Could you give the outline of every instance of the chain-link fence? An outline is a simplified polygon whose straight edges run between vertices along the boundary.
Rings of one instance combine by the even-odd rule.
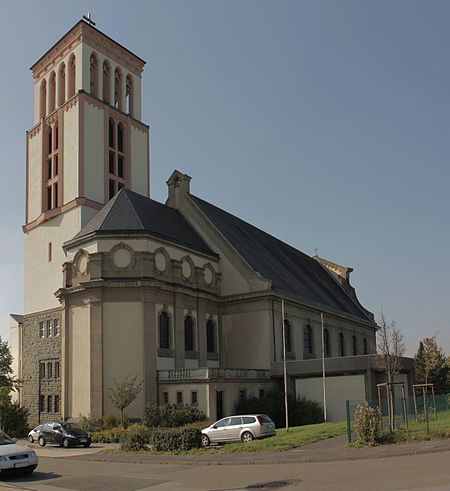
[[[382,414],[383,426],[385,430],[389,429],[389,424],[390,418],[394,428],[403,428],[411,432],[418,432],[423,431],[432,432],[450,428],[450,394],[433,395],[420,392],[415,398],[411,396],[404,399],[401,397],[393,397],[391,409],[389,412],[388,397],[381,398],[381,401],[377,400],[366,401],[370,407],[376,408],[380,407]],[[357,407],[365,401],[346,401],[347,428],[348,442],[355,441],[358,437],[355,427],[355,412]],[[393,415],[389,418],[390,411]]]

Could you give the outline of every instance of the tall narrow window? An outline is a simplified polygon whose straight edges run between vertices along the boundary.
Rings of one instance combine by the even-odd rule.
[[[59,379],[60,377],[60,363],[61,362],[57,361],[55,363],[55,378]]]
[[[129,73],[126,78],[126,112],[131,115],[133,116],[134,114],[134,90],[132,77]]]
[[[109,175],[109,200],[122,188],[125,187],[126,181],[126,167],[125,144],[125,129],[122,123],[116,124],[114,120],[110,117],[109,124],[109,159],[108,163]]]
[[[58,106],[61,106],[65,101],[66,83],[65,64],[61,63],[58,73]]]
[[[122,74],[119,68],[115,68],[114,81],[114,106],[116,109],[123,110],[122,97]]]
[[[111,103],[111,99],[110,92],[111,92],[110,67],[109,62],[105,60],[103,63],[103,99],[106,103],[110,104]]]
[[[308,356],[312,356],[313,354],[313,335],[312,328],[309,324],[305,326],[304,331],[304,355]]]
[[[42,393],[39,397],[39,410],[40,412],[44,412],[45,410],[45,395],[42,395]]]
[[[47,113],[46,114],[47,107],[46,109],[47,99],[47,83],[45,79],[41,82],[40,91],[40,117],[41,119],[45,118]]]
[[[46,333],[47,337],[51,337],[52,335],[52,322],[51,320],[47,320],[46,323]]]
[[[47,378],[51,378],[53,377],[52,362],[48,362],[47,365]]]
[[[206,328],[207,352],[210,353],[216,353],[216,347],[215,324],[214,320],[210,319],[207,321]]]
[[[328,329],[326,328],[324,331],[323,335],[324,351],[325,356],[331,356],[330,341],[330,334]]]
[[[353,335],[352,340],[352,355],[355,356],[357,355],[357,339],[355,335]]]
[[[40,323],[39,321],[39,337],[42,338],[45,336],[45,332],[44,323],[42,320]]]
[[[159,316],[159,345],[160,349],[170,349],[170,326],[168,312],[162,311]]]
[[[53,335],[55,336],[59,336],[60,334],[60,320],[59,318],[55,318],[53,322]]]
[[[58,146],[59,132],[57,122],[47,128],[47,157],[45,166],[46,168],[46,194],[47,198],[46,203],[46,210],[50,210],[59,207],[59,197],[58,193],[59,177]],[[50,244],[49,247],[49,260],[51,260],[50,251]]]
[[[54,412],[57,413],[60,411],[60,397],[59,395],[55,395],[54,400]]]
[[[188,315],[185,319],[184,324],[185,346],[185,351],[194,351],[194,330],[193,321],[192,317]]]
[[[368,346],[367,339],[365,338],[363,338],[363,351],[364,355],[367,355],[368,353]]]
[[[344,334],[341,332],[339,335],[339,348],[340,356],[345,356],[345,341]]]
[[[48,245],[48,262],[51,262],[52,260],[52,242],[49,242]]]
[[[284,320],[284,335],[286,352],[289,353],[293,352],[292,351],[291,334],[291,326],[289,320],[285,319]]]
[[[69,98],[75,95],[76,85],[76,60],[75,55],[72,54],[69,59],[69,91],[68,96]]]
[[[52,397],[53,396],[49,395],[47,397],[47,412],[52,412]]]
[[[90,94],[97,97],[98,95],[98,59],[96,54],[92,53],[90,57]]]
[[[55,110],[56,94],[56,76],[54,71],[52,71],[49,78],[49,114],[53,112]]]

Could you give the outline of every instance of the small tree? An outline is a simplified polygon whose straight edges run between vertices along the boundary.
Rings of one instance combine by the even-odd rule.
[[[416,378],[416,382],[420,384],[434,384],[434,389],[439,393],[445,392],[449,390],[449,374],[450,370],[444,353],[441,347],[438,346],[436,340],[436,336],[426,338],[420,342],[418,350],[414,358]]]
[[[381,357],[383,370],[386,374],[388,384],[394,382],[395,375],[399,373],[401,358],[405,351],[403,340],[403,336],[395,320],[387,321],[382,311],[380,317],[377,335],[377,343],[378,353]],[[392,386],[387,385],[387,400],[390,418],[389,425],[392,432],[394,428],[394,404],[392,392]]]
[[[128,407],[136,398],[142,389],[143,382],[137,382],[137,376],[131,377],[128,374],[125,379],[120,383],[113,379],[114,385],[113,387],[109,388],[109,397],[114,406],[121,411],[121,425],[124,426],[124,409]]]
[[[13,361],[13,357],[7,342],[2,340],[0,335],[0,387],[8,389],[8,393],[18,388],[20,384],[18,380],[13,377],[13,371],[11,367]]]

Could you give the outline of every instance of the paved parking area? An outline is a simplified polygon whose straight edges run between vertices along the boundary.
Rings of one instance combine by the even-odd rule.
[[[93,455],[98,453],[107,448],[119,448],[120,444],[107,444],[93,443],[90,447],[86,448],[82,446],[76,447],[71,447],[66,449],[57,445],[49,444],[42,448],[37,442],[31,443],[25,439],[20,439],[16,442],[19,444],[33,449],[39,457],[61,458],[70,457],[75,457],[87,455]]]

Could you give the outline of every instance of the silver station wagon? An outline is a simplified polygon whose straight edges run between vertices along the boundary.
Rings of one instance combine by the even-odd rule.
[[[250,442],[254,439],[272,436],[276,434],[275,425],[268,415],[261,414],[255,415],[242,415],[226,417],[219,420],[209,427],[202,430],[202,446],[207,446],[211,443],[221,443],[235,441],[240,441],[244,443]]]

